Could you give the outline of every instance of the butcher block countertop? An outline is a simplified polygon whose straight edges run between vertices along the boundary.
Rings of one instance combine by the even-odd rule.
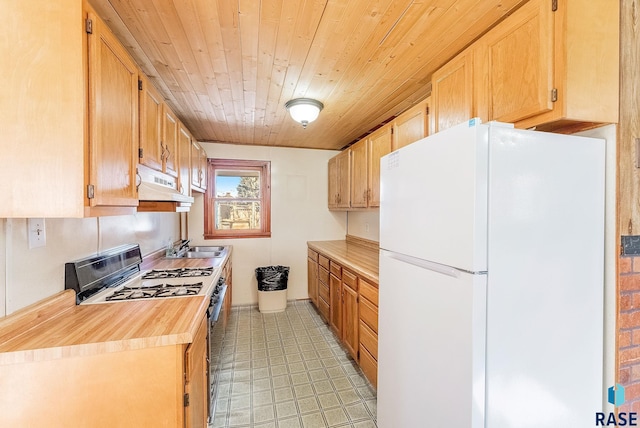
[[[162,346],[191,343],[209,304],[209,296],[201,296],[143,300],[112,303],[75,305],[75,291],[66,290],[49,298],[22,309],[0,320],[0,365],[65,358]],[[212,266],[209,259],[158,259],[144,268],[171,268]]]
[[[379,249],[377,243],[348,235],[345,240],[317,241],[307,241],[307,247],[331,259],[369,281],[378,284]]]

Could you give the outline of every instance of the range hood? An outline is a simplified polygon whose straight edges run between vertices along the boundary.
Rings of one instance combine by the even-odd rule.
[[[193,203],[194,198],[189,196],[184,195],[173,188],[159,184],[150,182],[142,181],[138,188],[138,195],[139,201],[156,201],[179,202]]]
[[[167,175],[139,165],[138,168],[138,174],[140,178],[140,183],[138,187],[138,196],[139,202],[138,211],[153,212],[184,212],[189,211],[191,204],[195,201],[193,197],[183,194],[177,190],[176,179]]]

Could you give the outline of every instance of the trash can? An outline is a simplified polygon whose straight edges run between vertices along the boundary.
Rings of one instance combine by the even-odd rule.
[[[258,299],[259,311],[262,313],[270,313],[281,312],[286,309],[287,301],[287,284],[289,269],[287,266],[267,266],[256,268],[256,276],[258,284]]]

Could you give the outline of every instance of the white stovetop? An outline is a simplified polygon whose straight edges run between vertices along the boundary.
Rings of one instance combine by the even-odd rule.
[[[104,299],[113,293],[125,287],[148,287],[163,284],[179,285],[186,284],[191,284],[201,282],[204,284],[197,295],[202,296],[206,295],[210,297],[213,293],[214,287],[221,274],[221,267],[214,267],[211,275],[207,276],[170,278],[150,279],[142,279],[142,276],[150,271],[143,271],[128,281],[115,287],[111,287],[101,291],[81,302],[80,304],[88,304],[117,303],[130,301],[149,300],[147,299],[121,300],[115,300],[109,301]],[[193,297],[193,295],[184,295],[180,296],[161,297],[163,298],[172,298]]]

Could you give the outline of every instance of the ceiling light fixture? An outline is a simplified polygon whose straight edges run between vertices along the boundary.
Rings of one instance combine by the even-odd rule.
[[[294,120],[302,124],[305,129],[307,125],[317,119],[319,113],[323,108],[324,106],[321,102],[314,99],[306,98],[296,98],[298,99],[293,99],[285,103],[285,106]]]

